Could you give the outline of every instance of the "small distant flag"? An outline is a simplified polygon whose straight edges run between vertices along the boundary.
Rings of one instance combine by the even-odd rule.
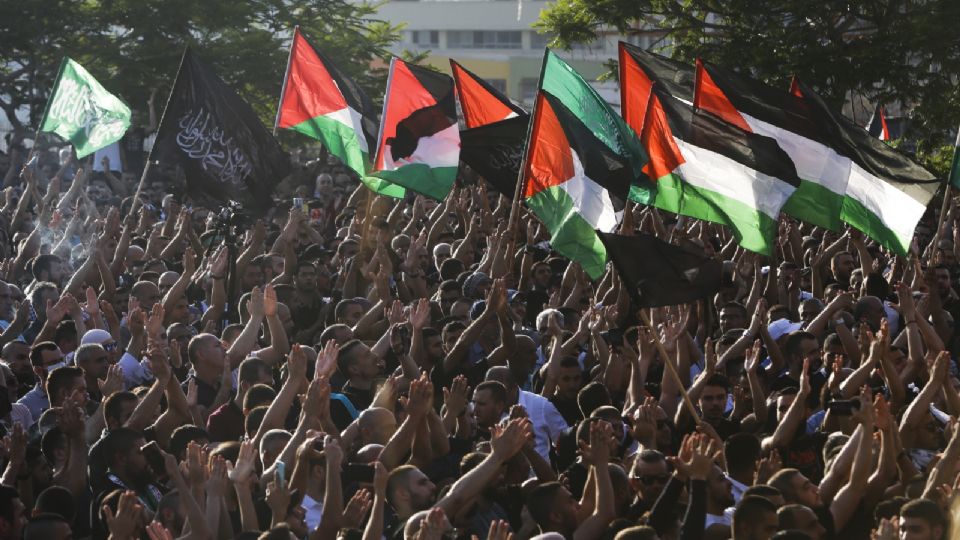
[[[866,128],[870,135],[882,141],[888,141],[892,140],[884,109],[880,104],[877,104],[868,124]]]
[[[185,173],[187,193],[197,202],[213,208],[235,202],[257,213],[264,213],[272,204],[272,194],[276,185],[288,175],[291,169],[289,159],[248,103],[186,48],[161,122],[150,158],[164,163],[180,165]]]
[[[121,139],[130,125],[131,111],[122,101],[103,88],[98,81],[79,64],[71,59],[64,57],[42,121],[40,131],[56,133],[72,143],[78,158],[82,158]]]
[[[458,172],[460,149],[460,137],[457,120],[453,80],[450,76],[411,64],[394,57],[391,62],[381,121],[379,140],[373,170],[369,175],[391,182],[438,200],[443,200],[452,188]]]

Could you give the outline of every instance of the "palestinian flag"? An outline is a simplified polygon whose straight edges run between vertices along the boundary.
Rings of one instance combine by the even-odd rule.
[[[377,178],[365,178],[371,164],[370,149],[376,145],[377,129],[377,112],[371,100],[355,82],[340,71],[332,62],[313,46],[298,26],[295,29],[277,115],[276,127],[295,131],[321,141],[325,148],[359,176],[369,188],[378,193],[394,197],[404,197],[404,188]]]
[[[529,208],[540,218],[550,231],[552,248],[561,254],[579,263],[592,278],[597,279],[603,274],[607,258],[605,249],[596,231],[610,232],[617,227],[633,177],[629,161],[606,146],[576,113],[565,106],[560,99],[542,89],[538,94],[524,166],[524,197]]]
[[[620,42],[620,75],[622,110],[625,119],[639,134],[651,157],[646,173],[658,184],[651,204],[664,210],[729,226],[741,246],[754,252],[772,254],[780,210],[800,184],[794,165],[773,139],[753,133],[692,105],[694,81],[693,70],[668,59]]]
[[[453,80],[450,76],[407,63],[395,56],[391,61],[374,166],[370,175],[400,185],[437,200],[443,200],[450,191],[457,176],[460,148]]]
[[[886,119],[883,107],[878,103],[866,127],[867,132],[872,136],[882,141],[890,141],[892,138]]]
[[[611,107],[573,68],[548,49],[545,54],[541,77],[540,88],[559,100],[564,106],[575,114],[582,122],[611,152],[629,165],[634,186],[630,191],[630,198],[642,203],[648,202],[651,185],[643,170],[648,161],[648,156],[636,133]]]
[[[474,74],[451,58],[450,63],[461,111],[467,128],[475,128],[487,125],[517,116],[526,116],[526,112],[521,108],[513,103],[505,96],[487,82]]]
[[[810,108],[811,116],[820,132],[826,135],[828,144],[842,159],[839,165],[848,171],[848,179],[841,216],[844,221],[886,247],[904,256],[908,253],[916,226],[939,187],[940,181],[930,173],[899,152],[873,136],[841,114],[833,112],[814,91],[800,83],[796,87]]]
[[[109,92],[84,68],[70,58],[64,57],[40,126],[41,132],[53,132],[70,141],[73,145],[78,158],[82,158],[121,139],[130,125],[131,111],[121,100]]]
[[[845,160],[829,147],[826,137],[813,121],[809,107],[800,96],[790,93],[719,68],[707,62],[697,61],[697,101],[700,107],[747,131],[774,138],[793,161],[801,181],[800,186],[784,207],[784,212],[800,220],[835,231],[842,228],[842,204],[847,184],[848,172],[843,164]]]

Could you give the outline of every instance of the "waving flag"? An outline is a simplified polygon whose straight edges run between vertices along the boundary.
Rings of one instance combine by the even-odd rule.
[[[399,198],[404,196],[404,188],[380,179],[365,177],[371,166],[370,150],[376,146],[377,130],[377,112],[371,100],[359,86],[318,50],[312,44],[299,27],[295,28],[276,121],[276,127],[295,131],[320,141],[327,150],[358,175],[370,189],[382,194]]]
[[[56,133],[72,143],[78,158],[82,158],[121,139],[130,125],[131,111],[123,102],[103,88],[96,79],[79,64],[69,58],[64,57],[42,121],[40,131]]]
[[[633,178],[629,160],[609,149],[586,125],[578,115],[545,90],[541,90],[538,94],[525,163],[524,197],[528,206],[544,223],[550,231],[552,248],[563,255],[578,262],[593,279],[599,278],[603,273],[607,258],[603,245],[595,231],[612,231],[618,224]]]
[[[405,187],[438,200],[443,200],[451,190],[458,171],[460,148],[460,138],[457,121],[453,79],[449,76],[407,63],[396,57],[391,61],[374,167],[370,175]]]
[[[170,97],[159,126],[151,158],[167,164],[178,164],[186,176],[186,191],[197,202],[213,208],[236,201],[256,213],[263,213],[273,205],[272,194],[276,185],[291,171],[288,157],[248,104],[207,66],[194,56],[189,48],[184,52]]]
[[[527,115],[523,109],[512,103],[509,99],[487,82],[474,74],[451,58],[450,62],[462,114],[467,128],[474,128],[490,124],[514,117]]]
[[[623,118],[638,132],[650,155],[649,176],[656,179],[656,192],[652,202],[654,206],[675,213],[727,225],[743,248],[764,254],[772,254],[780,210],[799,185],[795,166],[773,139],[753,133],[723,120],[715,114],[693,107],[694,72],[691,68],[625,43],[620,43],[620,77]]]

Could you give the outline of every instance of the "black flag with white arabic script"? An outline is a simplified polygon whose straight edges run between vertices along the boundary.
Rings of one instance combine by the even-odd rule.
[[[213,208],[233,202],[254,213],[263,213],[272,205],[271,196],[275,187],[291,170],[289,157],[245,101],[187,48],[183,56],[158,132],[151,157],[162,165],[180,165],[185,176],[187,194],[197,203]]]

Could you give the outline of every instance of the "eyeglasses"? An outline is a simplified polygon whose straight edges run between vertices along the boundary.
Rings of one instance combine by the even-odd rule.
[[[636,477],[641,483],[648,486],[658,483],[663,484],[669,481],[670,475],[666,474],[659,475],[641,475]]]
[[[108,352],[112,352],[116,351],[119,347],[119,344],[116,342],[111,342],[113,343],[108,343],[102,344],[103,349]]]

